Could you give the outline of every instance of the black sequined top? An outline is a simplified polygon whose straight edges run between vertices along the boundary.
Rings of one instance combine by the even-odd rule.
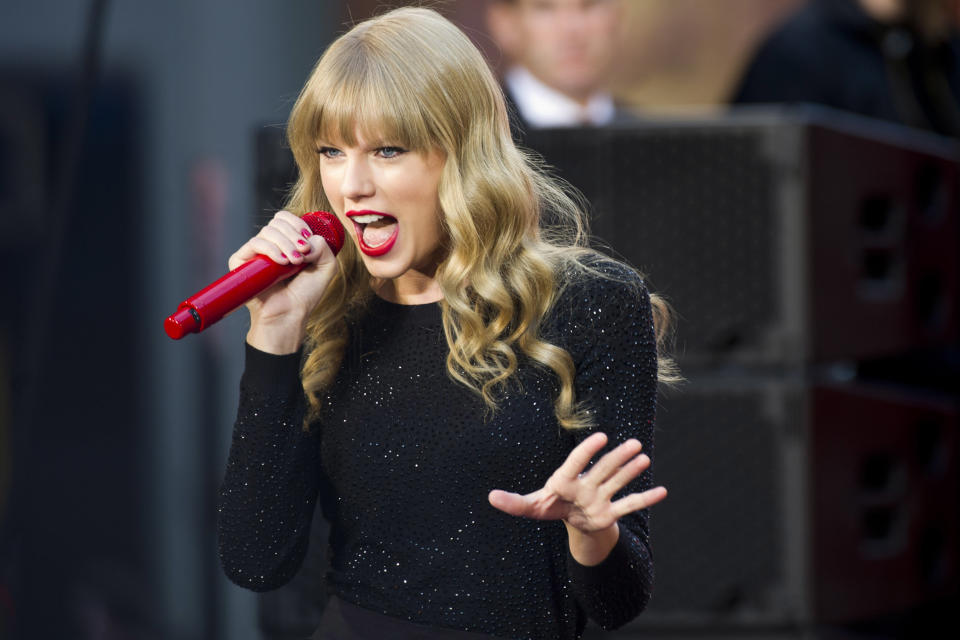
[[[539,490],[573,447],[593,431],[565,431],[558,426],[552,408],[558,385],[550,372],[522,360],[517,380],[492,415],[475,393],[448,378],[439,304],[404,306],[373,298],[364,317],[350,325],[350,339],[338,377],[325,398],[323,414],[308,434],[301,427],[306,402],[299,381],[300,354],[273,356],[248,347],[239,410],[221,494],[218,547],[225,572],[236,584],[258,591],[280,587],[297,572],[306,551],[310,523],[318,493],[324,514],[331,524],[329,586],[339,597],[369,610],[422,623],[513,638],[579,638],[588,616],[605,628],[618,627],[636,616],[649,600],[653,575],[646,510],[621,518],[619,543],[601,564],[586,568],[571,558],[563,522],[537,521],[506,515],[488,504],[487,493],[494,488],[523,493]],[[650,302],[642,283],[590,277],[568,286],[542,327],[542,336],[570,352],[576,364],[576,393],[614,445],[635,436],[652,458],[657,366]],[[652,486],[649,470],[625,489],[640,492]]]

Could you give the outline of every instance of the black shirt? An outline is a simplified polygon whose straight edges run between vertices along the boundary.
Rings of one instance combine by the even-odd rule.
[[[513,638],[578,638],[589,616],[608,629],[623,624],[641,612],[651,593],[652,573],[646,511],[621,518],[619,543],[604,562],[594,567],[581,566],[570,556],[564,524],[511,517],[488,505],[487,493],[495,488],[524,493],[537,490],[591,430],[565,431],[558,426],[552,408],[558,384],[551,373],[522,359],[517,378],[492,414],[477,395],[448,376],[439,304],[404,306],[374,298],[363,317],[350,325],[350,339],[337,377],[325,398],[321,417],[308,433],[301,428],[305,402],[299,379],[300,354],[273,356],[248,348],[238,416],[221,495],[219,531],[221,559],[226,573],[237,584],[255,590],[273,589],[291,579],[303,560],[316,496],[331,526],[329,585],[340,599],[377,613],[430,625]],[[649,299],[640,282],[591,277],[569,285],[543,326],[544,337],[569,351],[576,365],[576,393],[611,440],[608,448],[635,436],[652,458],[656,392],[656,352]],[[628,486],[629,493],[652,487],[649,471]],[[614,266],[619,278],[632,277]]]

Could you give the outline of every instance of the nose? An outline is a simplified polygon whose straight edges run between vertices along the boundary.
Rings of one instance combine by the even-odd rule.
[[[347,158],[341,186],[341,194],[348,200],[355,202],[372,196],[376,190],[372,174],[366,158],[361,155]]]

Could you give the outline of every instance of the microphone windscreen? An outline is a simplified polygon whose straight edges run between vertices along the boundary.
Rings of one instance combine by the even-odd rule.
[[[338,254],[343,245],[345,238],[345,230],[343,226],[336,216],[326,211],[318,211],[306,214],[301,218],[310,228],[313,233],[323,237],[332,250],[334,255]]]

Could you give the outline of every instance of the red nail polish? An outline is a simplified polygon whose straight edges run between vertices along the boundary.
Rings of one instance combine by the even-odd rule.
[[[297,251],[293,251],[292,254],[294,258],[302,258],[302,255]]]
[[[297,243],[302,246],[308,246],[308,243],[304,240],[298,240]]]
[[[302,230],[301,235],[305,238],[309,238],[312,234],[310,230],[309,229],[306,229]]]
[[[281,255],[283,258],[288,260],[289,258],[286,256],[287,255],[281,252]]]

